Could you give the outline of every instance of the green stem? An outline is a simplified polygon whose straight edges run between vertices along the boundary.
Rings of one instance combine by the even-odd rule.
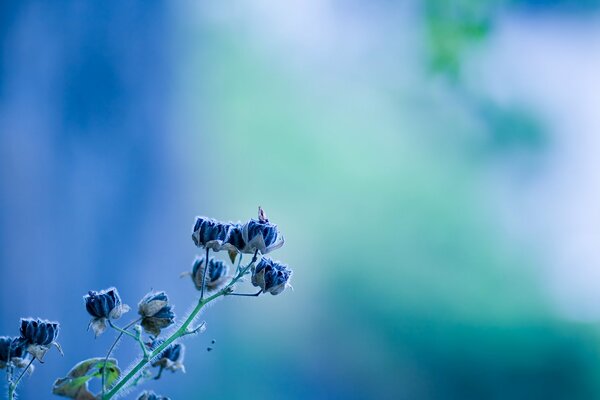
[[[227,294],[232,286],[249,271],[256,260],[256,253],[250,264],[249,264],[235,276],[227,286],[211,296],[200,300],[191,313],[179,328],[159,346],[150,353],[148,357],[144,357],[105,395],[102,396],[102,400],[109,400],[119,393],[127,384],[132,379],[155,357],[165,350],[173,342],[189,333],[188,328],[205,305],[219,297]]]
[[[14,398],[16,389],[19,383],[24,375],[29,369],[36,357],[32,357],[32,358],[25,368],[21,373],[17,379],[9,384],[8,393],[8,398],[9,400],[13,400]]]
[[[120,340],[124,333],[123,331],[120,331],[119,334],[111,346],[105,358],[104,364],[102,370],[102,397],[104,394],[106,389],[105,385],[106,375],[106,366],[109,358],[112,352]],[[141,320],[141,318],[138,318],[127,325],[123,328],[125,331],[135,324]],[[109,318],[108,320],[109,325],[115,329],[116,329]]]

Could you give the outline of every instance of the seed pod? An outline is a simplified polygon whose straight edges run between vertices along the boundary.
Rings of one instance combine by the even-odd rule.
[[[96,336],[102,334],[106,329],[106,325],[107,319],[117,319],[121,317],[121,315],[129,311],[129,305],[123,304],[116,288],[112,287],[98,292],[94,291],[90,291],[84,297],[86,309],[92,318],[89,325],[93,330]]]
[[[216,220],[205,217],[197,217],[193,229],[192,236],[195,246],[219,251],[222,249],[227,236],[229,226]]]
[[[263,210],[259,206],[259,219],[257,220],[252,219],[243,225],[242,230],[242,235],[245,246],[240,251],[244,253],[254,254],[257,250],[263,255],[279,248],[284,245],[284,239],[282,235],[275,224],[271,224],[267,218]]]
[[[264,256],[254,269],[252,273],[251,281],[254,286],[261,288],[263,292],[276,295],[284,291],[286,287],[290,287],[289,280],[293,272],[284,265],[265,257]]]
[[[206,286],[206,290],[211,291],[217,290],[223,286],[227,279],[228,275],[228,266],[223,261],[211,258],[208,264],[209,266],[207,271],[205,284]],[[205,266],[205,258],[197,256],[193,263],[191,277],[197,290],[202,290],[202,282]]]
[[[59,323],[45,320],[29,318],[22,318],[20,331],[21,335],[18,340],[19,346],[22,346],[37,359],[41,361],[46,353],[52,345],[56,346],[58,350],[62,353],[60,346],[56,341],[59,333]]]
[[[138,313],[142,318],[141,325],[146,332],[154,336],[158,336],[161,330],[173,324],[175,319],[175,315],[171,308],[173,307],[168,304],[168,297],[164,291],[159,292],[150,292],[141,300],[138,306]]]

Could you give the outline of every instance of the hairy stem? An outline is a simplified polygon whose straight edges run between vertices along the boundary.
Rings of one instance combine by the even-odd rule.
[[[179,328],[159,346],[150,353],[148,357],[144,357],[107,393],[101,397],[104,400],[109,400],[118,394],[151,360],[165,350],[171,344],[183,336],[187,335],[189,332],[188,328],[205,305],[218,298],[227,294],[233,285],[247,273],[256,261],[257,257],[256,252],[251,262],[244,268],[230,281],[228,285],[213,295],[206,298],[201,297],[196,306]],[[207,269],[208,264],[204,267]]]
[[[15,381],[9,383],[8,392],[8,398],[9,400],[13,400],[15,396],[15,392],[18,385],[20,381],[24,375],[29,369],[35,359],[35,357],[33,357]]]
[[[102,370],[102,396],[104,396],[106,388],[105,386],[106,374],[106,366],[109,358],[112,352],[120,340],[124,333],[121,330],[113,343],[109,349],[105,357],[104,366]],[[141,317],[127,324],[123,329],[125,331],[135,324],[141,320]],[[108,323],[114,328],[109,318]]]
[[[209,248],[206,248],[206,255],[205,262],[202,279],[202,283],[200,300],[201,302],[204,298],[205,287],[206,279],[207,272],[209,268]]]

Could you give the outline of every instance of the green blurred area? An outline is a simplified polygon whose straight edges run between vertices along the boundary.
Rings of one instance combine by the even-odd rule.
[[[210,177],[224,216],[228,210],[248,210],[260,203],[286,234],[287,246],[273,255],[292,265],[294,290],[276,298],[259,298],[260,306],[244,302],[226,306],[215,335],[224,343],[219,355],[206,362],[201,355],[189,362],[211,363],[202,393],[210,398],[226,398],[473,399],[591,399],[599,394],[600,358],[597,330],[593,326],[565,321],[553,313],[539,279],[539,259],[531,249],[504,230],[486,192],[486,161],[509,162],[512,150],[524,151],[534,158],[544,154],[551,141],[539,116],[525,107],[500,105],[461,84],[461,62],[474,41],[483,46],[493,26],[495,10],[502,2],[463,0],[459,2],[426,1],[422,24],[426,29],[422,44],[430,51],[417,70],[410,70],[409,85],[396,82],[385,67],[367,63],[363,74],[331,55],[326,72],[317,61],[296,66],[286,55],[296,52],[288,47],[283,54],[256,39],[256,32],[236,22],[206,24],[192,31],[202,49],[186,62],[185,101],[192,124],[207,126],[215,132],[210,150],[186,146],[190,158],[203,153],[218,166],[218,175]],[[430,79],[440,72],[450,83],[449,94],[440,97]],[[203,114],[196,114],[194,93],[203,97]],[[196,387],[196,381],[182,380],[181,394]],[[393,60],[393,54],[386,54],[380,65]]]

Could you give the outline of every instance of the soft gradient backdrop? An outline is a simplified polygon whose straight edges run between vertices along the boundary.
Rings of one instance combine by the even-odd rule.
[[[283,231],[287,244],[272,255],[293,267],[293,290],[276,297],[226,298],[204,312],[208,332],[187,342],[186,374],[168,374],[146,386],[175,399],[586,399],[600,397],[600,245],[600,0],[432,0],[382,1],[297,0],[130,2],[2,1],[0,7],[0,335],[18,335],[19,317],[36,316],[60,321],[64,357],[53,351],[20,388],[21,400],[52,399],[51,384],[82,358],[104,355],[114,335],[93,338],[81,297],[89,290],[117,286],[125,302],[133,306],[150,289],[167,290],[181,317],[199,296],[188,279],[179,279],[197,254],[189,235],[196,214],[237,221],[255,217],[258,204]],[[136,358],[136,345],[125,342],[115,352],[124,368]],[[213,352],[205,349],[216,338]]]

